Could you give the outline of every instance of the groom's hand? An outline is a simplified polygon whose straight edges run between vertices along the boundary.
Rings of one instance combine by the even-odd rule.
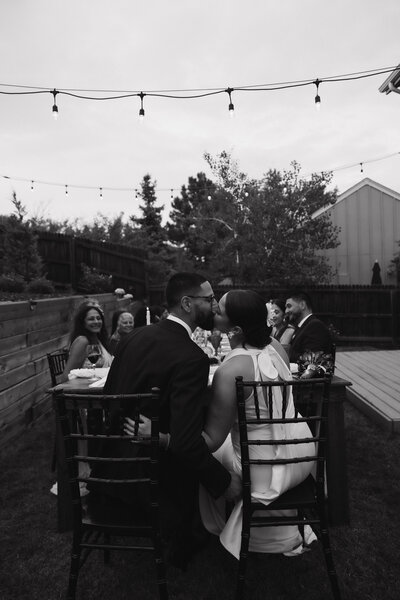
[[[223,494],[226,499],[230,502],[234,502],[238,501],[241,497],[242,493],[242,482],[241,477],[236,473],[230,470],[231,480],[230,484]]]

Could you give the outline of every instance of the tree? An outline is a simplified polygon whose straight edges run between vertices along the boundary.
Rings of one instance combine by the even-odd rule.
[[[133,224],[132,236],[136,245],[146,250],[148,254],[148,273],[150,283],[157,284],[164,283],[165,278],[169,271],[170,256],[166,244],[167,235],[162,224],[162,213],[164,206],[156,206],[157,198],[155,192],[156,181],[151,182],[151,176],[148,174],[143,177],[139,194],[145,203],[139,207],[142,212],[142,217],[131,216],[130,219]]]
[[[232,192],[208,179],[204,173],[198,173],[196,177],[189,177],[187,186],[182,186],[181,196],[174,199],[167,229],[170,240],[181,248],[189,264],[194,268],[212,274],[214,278],[220,275],[233,274],[236,268],[235,264],[236,250],[236,232],[233,226],[236,220],[237,204]]]
[[[337,191],[326,191],[332,177],[331,173],[313,174],[309,180],[300,179],[300,166],[294,161],[291,170],[282,173],[272,169],[260,180],[258,189],[243,200],[245,212],[240,228],[240,237],[243,260],[241,266],[241,275],[249,282],[302,285],[328,282],[332,273],[326,258],[319,255],[318,250],[336,247],[338,230],[332,224],[327,214],[315,215],[317,210],[336,201]]]
[[[216,179],[214,184],[200,173],[196,180],[189,178],[189,188],[182,187],[181,197],[174,200],[168,230],[171,238],[185,248],[187,256],[193,260],[195,266],[204,268],[213,278],[230,275],[237,282],[248,284],[272,284],[291,283],[296,285],[328,281],[330,274],[330,268],[325,258],[318,255],[318,250],[337,246],[337,232],[327,215],[315,216],[316,210],[336,201],[337,191],[326,191],[332,177],[330,173],[313,174],[309,180],[301,179],[299,165],[293,161],[291,169],[282,173],[271,169],[259,180],[250,180],[240,169],[229,153],[225,151],[214,157],[206,153],[205,157]]]
[[[145,248],[150,252],[156,254],[162,250],[166,239],[166,235],[162,225],[162,213],[164,206],[156,207],[157,198],[155,193],[156,181],[152,182],[149,173],[143,177],[139,194],[145,204],[138,206],[142,212],[142,217],[130,216],[130,220],[133,222],[135,232]]]
[[[15,208],[15,213],[6,218],[3,222],[0,249],[0,266],[2,274],[14,274],[22,276],[24,280],[28,282],[41,276],[43,267],[38,250],[37,241],[37,237],[28,222],[24,222],[24,218],[26,214],[26,209],[17,198],[14,191],[12,202]]]

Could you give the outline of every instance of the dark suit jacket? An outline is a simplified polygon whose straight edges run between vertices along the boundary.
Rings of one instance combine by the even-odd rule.
[[[164,320],[156,324],[138,328],[120,341],[104,389],[104,393],[128,393],[149,392],[151,387],[159,387],[161,392],[160,411],[160,431],[171,433],[171,441],[167,456],[168,467],[176,478],[194,477],[215,497],[220,496],[230,484],[230,476],[227,470],[212,456],[201,434],[203,426],[205,403],[205,393],[207,389],[209,368],[209,359],[201,349],[192,341],[187,332],[180,324],[170,320]],[[144,406],[143,414],[147,414]]]
[[[333,344],[330,332],[324,323],[318,319],[315,315],[310,315],[301,327],[296,330],[291,340],[289,356],[290,362],[297,362],[299,357],[306,351],[322,351],[328,353],[332,353],[333,349]]]

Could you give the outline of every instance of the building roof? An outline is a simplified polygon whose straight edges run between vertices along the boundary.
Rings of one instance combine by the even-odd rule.
[[[397,192],[369,178],[365,178],[338,196],[337,201],[333,204],[329,204],[319,209],[313,214],[313,218],[317,217],[338,205],[342,201],[356,192],[365,186],[369,186],[374,188],[383,193],[399,201],[400,201],[400,193]]]

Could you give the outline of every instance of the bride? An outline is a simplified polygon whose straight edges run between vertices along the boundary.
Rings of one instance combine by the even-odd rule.
[[[222,297],[219,304],[219,313],[215,317],[215,327],[227,334],[232,348],[214,375],[212,386],[212,400],[209,406],[203,437],[215,456],[229,469],[241,474],[241,463],[236,401],[235,377],[241,375],[245,381],[291,379],[290,371],[282,358],[270,342],[270,329],[267,324],[267,311],[264,300],[255,292],[248,290],[232,290]],[[264,465],[252,468],[252,499],[267,505],[284,492],[307,478],[313,467],[312,461],[281,466]],[[238,559],[241,539],[242,501],[237,502],[227,522],[224,499],[214,499],[201,487],[200,494],[200,510],[204,526],[213,534],[219,535],[221,544]],[[251,529],[249,550],[254,552],[273,553],[284,553],[290,556],[303,552],[303,540],[307,545],[316,539],[310,527],[305,527],[305,541],[301,536],[297,525],[276,527],[256,528]],[[306,423],[285,425],[287,438],[312,437]],[[284,452],[286,457],[312,454],[309,444],[281,446],[279,451]],[[250,454],[258,458],[270,458],[276,455],[277,446],[250,446]],[[253,432],[249,429],[249,437],[274,439],[274,426],[263,425]],[[293,400],[290,394],[286,417],[294,416]],[[249,406],[253,395],[251,388],[245,388]],[[290,511],[270,511],[273,515],[290,514]],[[260,408],[266,410],[260,391]],[[276,394],[280,394],[279,388],[274,388]]]

